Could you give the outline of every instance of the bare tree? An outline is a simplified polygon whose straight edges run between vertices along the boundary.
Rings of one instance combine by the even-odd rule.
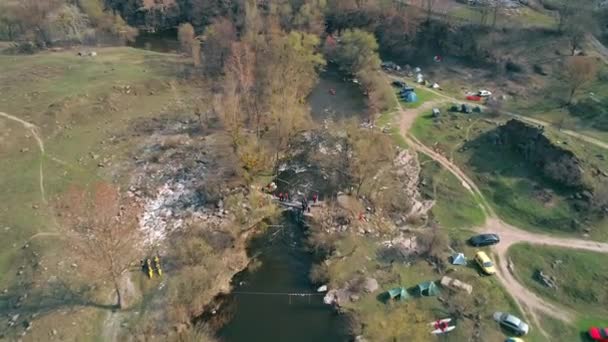
[[[200,41],[196,37],[195,31],[193,27],[190,23],[184,23],[179,26],[178,33],[178,38],[182,52],[186,53],[192,57],[194,66],[199,66],[201,61],[200,58],[200,50],[201,52]]]
[[[597,73],[597,68],[596,64],[592,58],[580,56],[570,57],[566,62],[564,73],[569,90],[568,105],[572,104],[572,102],[577,91],[596,77]]]
[[[48,45],[52,42],[47,30],[47,25],[50,14],[61,6],[62,2],[58,0],[23,0],[16,3],[13,12],[21,27],[29,28],[34,31],[40,42]]]
[[[193,27],[190,23],[184,23],[179,25],[178,32],[178,38],[180,45],[181,51],[185,53],[190,54],[192,49],[192,44],[195,39],[195,31]]]
[[[124,303],[120,283],[121,276],[128,270],[139,254],[137,244],[141,238],[141,232],[138,227],[137,220],[137,208],[133,203],[122,200],[117,187],[107,183],[99,183],[94,185],[92,191],[88,192],[82,189],[73,188],[68,192],[67,199],[64,204],[67,215],[63,215],[66,221],[68,232],[68,236],[74,247],[81,263],[87,264],[80,268],[88,275],[111,281],[113,286],[117,299],[116,307],[123,308]]]
[[[593,16],[593,4],[588,0],[580,0],[576,2],[565,1],[557,9],[559,16],[558,31],[567,37],[569,42],[571,55],[574,56],[577,49],[579,48],[587,33],[594,33],[597,29],[597,23]]]

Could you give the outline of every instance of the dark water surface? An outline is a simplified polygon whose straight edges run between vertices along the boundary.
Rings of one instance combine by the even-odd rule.
[[[235,313],[231,321],[219,331],[219,337],[226,342],[334,342],[347,341],[349,337],[344,328],[343,318],[330,307],[322,302],[322,296],[310,296],[304,297],[272,294],[276,293],[312,293],[316,292],[308,277],[308,273],[312,264],[312,258],[303,245],[304,235],[301,228],[286,215],[282,223],[284,228],[272,228],[269,232],[252,243],[251,249],[252,253],[260,253],[258,259],[263,263],[260,268],[243,276],[239,281],[243,281],[244,285],[235,287],[234,296]]]
[[[367,107],[365,102],[365,98],[359,85],[350,81],[344,80],[344,76],[335,65],[329,64],[326,70],[320,75],[319,80],[309,96],[308,101],[313,119],[318,122],[330,117],[336,120],[351,118],[360,118],[364,117]]]

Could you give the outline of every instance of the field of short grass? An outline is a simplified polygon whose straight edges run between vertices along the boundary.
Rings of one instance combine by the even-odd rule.
[[[485,215],[479,203],[472,194],[465,190],[459,180],[448,171],[432,160],[422,155],[418,155],[422,165],[423,193],[436,201],[432,211],[434,217],[442,228],[449,229],[471,228],[483,225],[485,219]]]
[[[527,7],[522,7],[514,10],[508,9],[503,10],[497,15],[496,22],[496,27],[532,27],[553,28],[557,26],[557,21],[555,17],[547,13],[538,11]],[[481,23],[483,18],[482,12],[473,6],[459,5],[449,12],[449,15],[453,16],[456,18],[466,20],[475,23]],[[493,13],[490,13],[486,19],[486,23],[491,26],[493,22]]]
[[[539,295],[552,301],[568,307],[576,312],[578,317],[574,325],[565,325],[561,322],[557,322],[547,317],[543,317],[542,322],[554,336],[571,336],[570,341],[588,341],[584,333],[592,326],[608,326],[607,312],[608,294],[605,290],[604,285],[607,281],[608,267],[604,261],[606,256],[600,253],[571,250],[561,248],[541,246],[531,246],[524,243],[511,246],[509,254],[515,265],[515,276],[524,284]],[[541,284],[536,278],[537,269],[550,276],[555,277],[558,289],[551,289]]]
[[[509,250],[509,254],[515,265],[516,276],[520,281],[537,293],[551,300],[575,309],[586,317],[598,316],[606,316],[608,312],[608,294],[605,290],[605,285],[608,281],[608,266],[605,261],[606,254],[585,251],[569,250],[555,247],[539,246],[531,246],[523,243],[515,245]],[[546,287],[536,280],[536,270],[541,270],[550,277],[554,277],[558,287],[553,289]],[[603,323],[608,324],[608,320]]]
[[[511,101],[506,101],[507,109],[518,114],[534,117],[550,123],[557,128],[569,129],[592,136],[604,141],[608,141],[608,114],[602,113],[596,108],[585,106],[567,106],[568,94],[567,81],[561,77],[558,71],[544,79],[546,84],[542,89],[532,90],[525,96],[514,97]],[[593,104],[603,107],[601,103],[608,103],[608,83],[606,79],[608,75],[608,67],[598,60],[597,65],[598,74],[597,79],[583,86],[575,95],[574,102]]]
[[[19,123],[0,117],[0,202],[4,204],[0,210],[0,289],[9,288],[15,281],[26,282],[24,276],[18,274],[18,268],[31,269],[31,252],[44,254],[44,279],[70,272],[70,261],[65,254],[59,253],[66,246],[62,243],[60,221],[54,209],[56,200],[71,184],[84,186],[101,179],[118,181],[126,179],[109,173],[105,167],[125,159],[138,138],[119,139],[133,119],[174,111],[179,113],[195,94],[194,87],[176,82],[168,83],[169,76],[179,74],[187,65],[176,55],[162,54],[129,48],[100,48],[96,58],[78,57],[75,50],[26,56],[0,55],[0,110],[39,126],[46,153],[41,154],[31,132]],[[93,328],[82,330],[82,336],[95,333]],[[41,182],[45,191],[45,198],[41,192]]]
[[[412,126],[412,133],[428,146],[435,149],[454,161],[473,178],[500,217],[517,226],[536,231],[569,234],[573,232],[571,225],[572,219],[585,220],[565,200],[570,194],[543,180],[534,169],[523,162],[517,154],[507,151],[497,152],[496,147],[484,141],[475,142],[474,147],[465,148],[465,144],[473,142],[480,136],[496,127],[495,121],[503,122],[509,118],[490,118],[483,114],[451,114],[444,110],[440,120],[435,120],[428,114],[420,116]],[[584,162],[601,169],[608,168],[605,161],[597,158],[603,152],[594,147],[571,138],[552,130],[546,130],[548,136],[576,153]],[[592,223],[591,238],[602,240],[608,237],[608,227],[605,220]]]

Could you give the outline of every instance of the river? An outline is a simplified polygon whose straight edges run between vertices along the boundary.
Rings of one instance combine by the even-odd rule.
[[[232,319],[218,333],[222,341],[231,342],[251,341],[330,342],[348,341],[349,336],[344,327],[343,318],[335,312],[333,308],[322,303],[323,295],[317,293],[307,277],[313,261],[312,256],[306,250],[304,243],[304,231],[287,213],[280,222],[283,227],[274,227],[251,243],[250,253],[258,255],[261,266],[253,272],[247,272],[235,279],[236,285],[234,289],[232,304],[234,312]],[[284,293],[312,293],[312,296],[287,295]]]

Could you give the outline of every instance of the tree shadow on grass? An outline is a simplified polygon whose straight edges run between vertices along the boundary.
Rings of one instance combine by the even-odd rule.
[[[63,280],[57,280],[44,287],[40,287],[36,286],[32,283],[13,286],[0,296],[0,314],[18,313],[23,316],[32,314],[43,315],[61,309],[77,307],[81,306],[102,309],[112,310],[116,309],[116,304],[102,304],[92,300],[93,296],[94,287],[87,285],[75,285]]]

